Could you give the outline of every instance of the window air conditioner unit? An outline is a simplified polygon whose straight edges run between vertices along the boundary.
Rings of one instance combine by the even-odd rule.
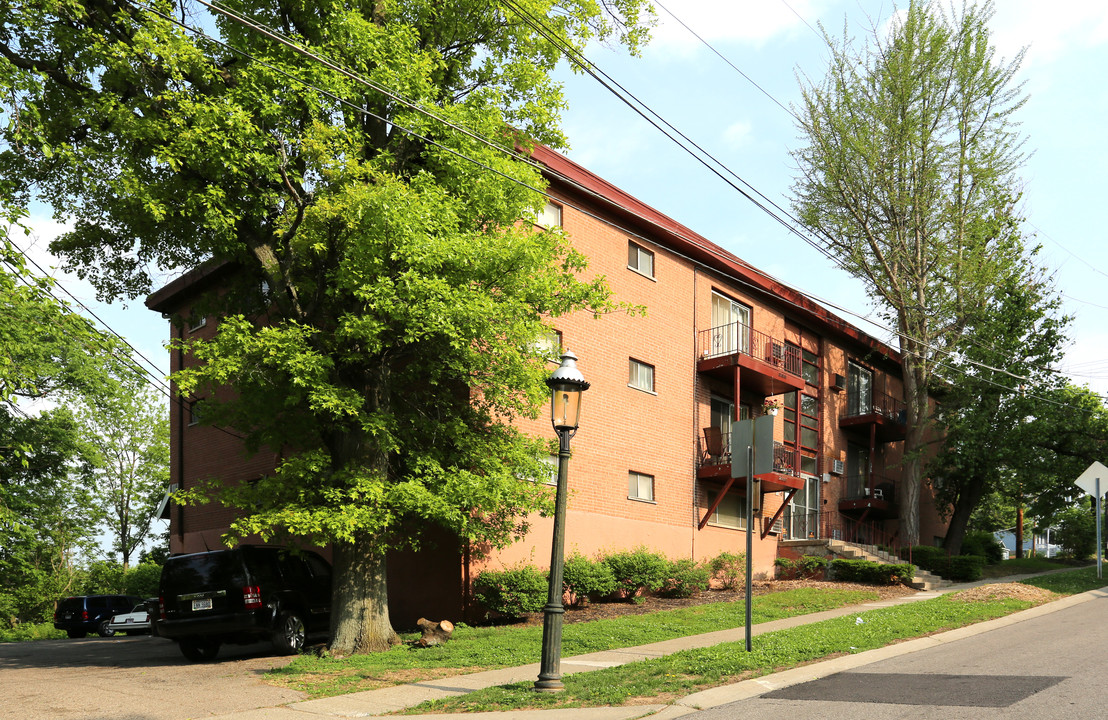
[[[844,375],[834,374],[831,386],[831,390],[841,391],[845,389],[846,383],[846,379]]]
[[[841,475],[845,472],[844,463],[842,460],[832,460],[832,465],[831,472],[834,474]]]

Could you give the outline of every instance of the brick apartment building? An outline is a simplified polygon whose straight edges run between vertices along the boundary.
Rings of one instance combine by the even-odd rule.
[[[558,319],[560,345],[578,355],[578,367],[589,381],[570,465],[566,549],[588,555],[644,544],[673,558],[708,559],[722,551],[745,550],[746,481],[731,482],[729,436],[733,421],[763,414],[767,401],[780,407],[774,421],[774,471],[761,477],[761,510],[755,517],[753,544],[755,572],[770,573],[783,543],[808,538],[896,535],[899,526],[897,497],[905,424],[898,352],[552,150],[539,147],[534,157],[547,168],[553,200],[539,223],[560,223],[577,248],[589,258],[589,274],[605,275],[617,299],[648,308],[646,316],[612,314],[597,320],[585,313]],[[551,520],[535,517],[529,536],[502,551],[480,559],[448,540],[415,562],[390,562],[389,576],[394,622],[402,627],[418,616],[462,617],[469,579],[483,567],[501,568],[525,561],[543,567],[550,556]],[[171,484],[187,487],[213,475],[228,481],[247,481],[273,469],[275,456],[264,453],[246,459],[235,435],[190,422],[187,406],[175,406],[171,420]],[[223,283],[222,268],[205,267],[183,276],[148,297],[150,309],[190,321],[173,324],[174,336],[212,335],[217,318],[195,318],[189,309],[196,296]],[[183,507],[168,504],[172,553],[217,548],[234,512],[217,506]],[[940,539],[946,531],[924,482],[920,523],[921,543]],[[546,417],[521,424],[532,435],[555,438]],[[439,577],[442,586],[428,598],[426,577]],[[170,363],[174,371],[186,360],[175,354]]]

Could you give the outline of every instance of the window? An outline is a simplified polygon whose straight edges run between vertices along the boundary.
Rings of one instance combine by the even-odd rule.
[[[654,253],[651,251],[633,242],[629,242],[628,249],[628,268],[647,277],[654,278]]]
[[[784,440],[791,445],[796,443],[797,398],[797,393],[794,391],[783,395],[783,412]]]
[[[847,414],[851,416],[868,414],[872,412],[873,404],[873,374],[871,370],[851,361],[848,366]]]
[[[541,212],[535,220],[536,224],[548,229],[555,227],[560,227],[562,224],[562,207],[548,201]]]
[[[731,491],[722,500],[710,518],[708,524],[718,526],[740,529],[745,529],[747,510],[746,496]],[[708,495],[709,507],[714,501],[717,496],[717,492],[709,491]]]
[[[749,353],[749,330],[751,319],[751,309],[746,306],[718,293],[712,292],[711,346],[708,350],[710,355],[732,354],[736,352]]]
[[[191,426],[198,425],[201,420],[203,400],[198,399],[189,401],[187,406],[188,414],[188,425]]]
[[[800,408],[800,445],[805,449],[815,451],[819,449],[819,403],[817,398],[806,394],[802,394]]]
[[[634,472],[629,472],[629,481],[628,498],[630,499],[650,502],[654,502],[654,477],[650,475]]]
[[[819,382],[819,356],[816,354],[807,350],[802,350],[802,375],[807,383],[818,386]]]
[[[548,466],[548,470],[546,474],[540,478],[540,481],[545,484],[556,486],[558,481],[559,465],[559,458],[555,455],[551,455],[542,459],[543,463]]]
[[[536,352],[548,361],[558,363],[562,353],[562,337],[560,331],[554,330],[550,330],[542,335],[534,341],[533,347]]]
[[[190,317],[189,326],[189,332],[193,332],[202,328],[206,325],[206,315],[195,315]]]
[[[638,389],[648,392],[654,393],[654,366],[632,359],[629,360],[629,386]]]

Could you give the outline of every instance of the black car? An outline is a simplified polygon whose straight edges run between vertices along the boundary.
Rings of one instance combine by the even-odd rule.
[[[92,632],[96,632],[102,637],[110,637],[116,633],[107,626],[113,615],[130,612],[133,607],[142,600],[138,597],[126,595],[89,595],[67,597],[58,602],[54,615],[54,628],[65,630],[69,638],[81,638]]]
[[[331,570],[329,564],[316,553],[265,546],[242,546],[231,549],[169,557],[163,567],[159,589],[159,611],[154,626],[156,635],[177,641],[183,654],[191,661],[212,660],[223,643],[244,644],[269,640],[281,654],[292,654],[303,648],[308,634],[327,633],[330,624]]]

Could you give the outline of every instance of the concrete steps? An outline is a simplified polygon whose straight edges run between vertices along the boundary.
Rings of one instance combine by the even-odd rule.
[[[884,564],[900,564],[906,562],[872,545],[866,545],[846,542],[839,540],[827,540],[827,547],[832,554],[847,559],[863,559]],[[915,576],[909,584],[913,588],[920,590],[933,590],[949,583],[939,576],[917,568]]]

